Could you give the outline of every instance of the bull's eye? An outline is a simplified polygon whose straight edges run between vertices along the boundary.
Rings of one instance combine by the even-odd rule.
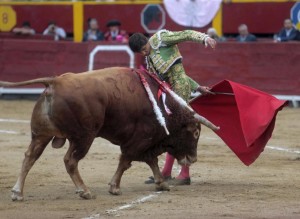
[[[200,134],[200,130],[198,129],[196,129],[193,134],[195,139],[199,139],[198,138]]]

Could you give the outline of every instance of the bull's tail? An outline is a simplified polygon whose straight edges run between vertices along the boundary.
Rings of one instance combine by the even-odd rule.
[[[41,78],[30,80],[18,82],[12,82],[0,81],[0,87],[9,87],[20,86],[24,86],[34,84],[40,84],[38,83],[45,85],[47,87],[53,82],[54,78],[50,77],[46,77],[48,78]]]

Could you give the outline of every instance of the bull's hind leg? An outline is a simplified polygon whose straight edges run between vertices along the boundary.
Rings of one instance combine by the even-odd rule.
[[[158,158],[156,157],[150,161],[146,161],[146,162],[150,167],[153,173],[154,178],[156,187],[157,192],[158,191],[170,191],[168,183],[164,181],[164,179],[160,171],[158,164]]]
[[[117,170],[111,180],[109,184],[110,186],[109,193],[113,194],[114,195],[121,195],[120,185],[122,174],[123,176],[124,171],[125,171],[131,167],[131,164],[132,160],[127,159],[125,156],[121,155],[118,166]]]
[[[76,193],[79,193],[80,197],[86,199],[91,199],[92,197],[91,193],[89,189],[84,183],[80,175],[78,168],[78,163],[87,153],[92,143],[94,138],[89,139],[71,140],[70,141],[70,145],[68,150],[64,158],[64,161],[66,169],[76,187]]]
[[[45,148],[52,138],[53,137],[45,136],[34,136],[34,134],[32,134],[32,139],[30,144],[29,147],[25,153],[25,157],[22,165],[21,172],[16,183],[12,189],[12,196],[11,196],[13,201],[22,201],[23,199],[23,190],[26,176],[34,164],[35,162],[40,156],[43,152]]]

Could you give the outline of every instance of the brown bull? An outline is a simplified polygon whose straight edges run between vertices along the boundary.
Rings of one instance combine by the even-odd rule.
[[[77,191],[82,198],[89,199],[93,196],[79,174],[78,163],[87,153],[95,137],[102,137],[121,147],[121,154],[118,167],[110,182],[109,193],[116,195],[120,194],[120,183],[122,175],[131,165],[131,161],[142,161],[147,163],[153,172],[157,190],[169,190],[168,185],[164,181],[159,169],[157,156],[165,152],[169,152],[182,164],[190,164],[196,161],[197,155],[197,144],[200,133],[200,122],[204,123],[214,130],[216,127],[202,118],[198,117],[194,113],[178,104],[171,96],[167,96],[167,104],[172,112],[170,116],[164,114],[170,135],[167,135],[164,129],[157,121],[151,104],[137,74],[133,70],[126,68],[109,68],[105,69],[77,74],[69,73],[53,78],[42,78],[18,83],[0,82],[0,86],[18,86],[39,83],[45,84],[46,88],[38,100],[33,111],[31,121],[31,142],[25,156],[20,174],[16,183],[12,190],[12,200],[23,200],[23,190],[26,176],[51,140],[54,148],[62,148],[67,138],[69,142],[69,148],[64,158],[65,167],[76,187]],[[153,94],[157,93],[158,87],[157,83],[145,75]]]

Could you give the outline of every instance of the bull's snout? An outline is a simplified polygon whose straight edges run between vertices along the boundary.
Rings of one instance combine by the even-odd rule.
[[[191,157],[193,156],[185,156],[183,159],[179,160],[178,159],[178,164],[184,166],[189,166],[197,161],[197,157],[195,156]]]

